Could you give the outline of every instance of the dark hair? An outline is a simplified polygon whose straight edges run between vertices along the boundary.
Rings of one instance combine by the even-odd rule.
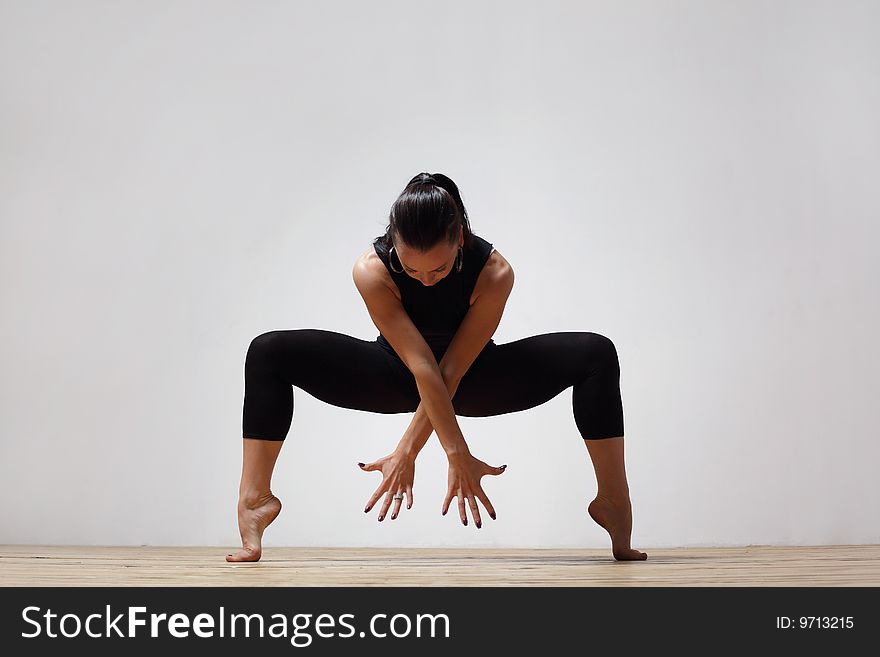
[[[460,230],[463,226],[465,249],[470,248],[474,241],[467,214],[457,186],[450,178],[440,173],[421,172],[410,180],[391,208],[385,234],[374,239],[373,244],[378,245],[387,253],[394,244],[392,238],[424,253],[443,241],[451,245],[457,243]]]

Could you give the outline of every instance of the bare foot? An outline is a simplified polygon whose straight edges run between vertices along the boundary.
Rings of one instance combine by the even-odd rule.
[[[270,493],[259,498],[248,500],[240,499],[238,506],[238,521],[243,548],[233,554],[229,554],[225,557],[228,562],[254,562],[259,560],[262,554],[261,539],[265,529],[280,513],[282,506],[281,501]]]
[[[630,500],[616,501],[598,496],[588,505],[588,512],[595,522],[608,531],[612,540],[612,552],[615,560],[647,560],[647,554],[634,549],[630,545],[632,526],[632,513]]]

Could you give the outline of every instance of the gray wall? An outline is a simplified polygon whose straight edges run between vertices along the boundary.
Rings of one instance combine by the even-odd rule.
[[[0,543],[235,546],[245,352],[252,337],[275,328],[324,328],[371,340],[377,333],[350,278],[353,261],[384,228],[389,207],[410,177],[423,170],[444,172],[458,182],[475,232],[489,239],[516,269],[516,284],[495,339],[500,343],[544,332],[582,330],[611,336],[619,351],[635,547],[875,543],[880,541],[876,407],[880,322],[877,302],[880,147],[880,4],[873,2],[408,2],[0,2],[0,262],[2,378],[0,436]],[[499,516],[479,530],[441,514],[447,463],[435,436],[417,461],[414,509],[381,524],[362,510],[380,478],[355,466],[393,450],[411,418],[332,408],[296,388],[294,421],[272,485],[286,505],[264,545],[609,546],[608,536],[585,513],[597,487],[589,458],[573,422],[570,389],[534,410],[491,418],[459,418],[472,452],[492,465],[510,464],[505,475],[482,480]]]

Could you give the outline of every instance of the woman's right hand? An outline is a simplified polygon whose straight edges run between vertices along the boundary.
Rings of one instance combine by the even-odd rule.
[[[415,465],[415,457],[402,451],[396,450],[394,452],[371,463],[357,463],[363,471],[380,471],[383,476],[382,482],[367,502],[364,512],[369,512],[380,497],[385,493],[385,499],[379,512],[378,519],[381,523],[386,514],[393,501],[391,520],[396,519],[400,509],[402,498],[393,499],[393,495],[406,494],[408,502],[406,508],[410,509],[413,504],[413,494],[412,489],[414,481]]]
[[[481,477],[487,475],[499,475],[506,471],[507,464],[497,467],[489,465],[473,456],[468,452],[448,456],[449,461],[448,474],[448,491],[442,507],[442,514],[446,515],[453,497],[458,497],[459,514],[463,524],[468,525],[466,510],[465,499],[469,500],[469,507],[477,527],[481,528],[481,519],[477,499],[481,501],[494,521],[497,516],[492,505],[481,486]]]

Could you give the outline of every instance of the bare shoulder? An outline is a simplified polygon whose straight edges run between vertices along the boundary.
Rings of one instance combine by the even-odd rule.
[[[400,293],[398,288],[392,279],[386,267],[371,245],[368,249],[359,256],[354,265],[353,270],[353,276],[359,277],[368,282],[374,282],[381,283],[393,292],[396,297],[400,299]]]
[[[491,290],[496,291],[503,291],[508,295],[513,285],[514,275],[512,266],[506,258],[497,250],[493,249],[479,275],[470,302],[471,306],[481,293]]]

